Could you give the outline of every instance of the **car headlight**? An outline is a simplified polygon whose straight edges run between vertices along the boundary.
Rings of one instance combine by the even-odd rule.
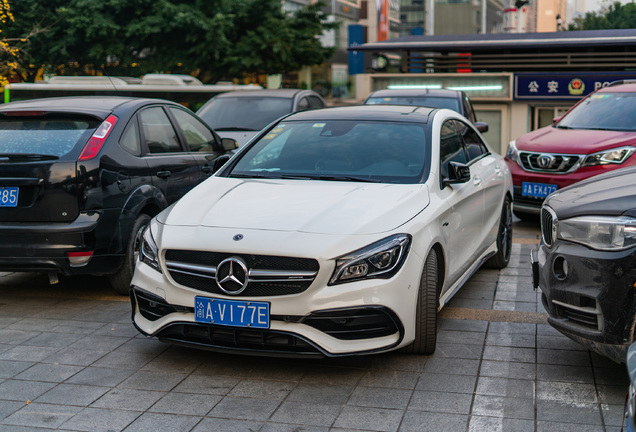
[[[620,164],[627,160],[636,150],[634,147],[627,146],[596,153],[587,156],[581,166],[590,166],[612,164]]]
[[[331,285],[371,278],[383,278],[387,279],[396,274],[404,262],[407,255],[411,241],[411,236],[407,234],[398,234],[386,238],[336,259],[336,267],[328,285]]]
[[[140,250],[139,257],[140,261],[146,264],[157,271],[161,273],[162,271],[159,262],[159,255],[158,248],[152,234],[152,220],[146,227],[142,235],[140,246]]]
[[[559,221],[558,230],[558,237],[561,239],[581,244],[597,250],[623,250],[636,246],[636,219],[629,217],[622,216],[616,217],[594,216],[586,216],[572,218]]]
[[[517,163],[518,164],[520,164],[518,152],[518,150],[516,146],[516,141],[514,140],[510,142],[505,157]]]

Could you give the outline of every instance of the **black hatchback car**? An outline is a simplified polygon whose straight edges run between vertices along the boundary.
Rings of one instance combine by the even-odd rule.
[[[618,362],[625,362],[627,349],[635,339],[636,309],[636,167],[630,167],[589,178],[549,195],[544,202],[541,212],[542,239],[539,248],[532,253],[534,284],[541,288],[543,304],[549,315],[548,321],[551,326],[582,345]]]
[[[0,271],[27,271],[48,272],[51,282],[57,282],[59,274],[68,275],[87,274],[108,275],[113,288],[120,294],[128,294],[141,230],[149,220],[215,171],[216,167],[229,157],[223,154],[237,147],[234,140],[221,140],[215,132],[185,107],[171,101],[122,97],[70,97],[39,99],[0,105]]]

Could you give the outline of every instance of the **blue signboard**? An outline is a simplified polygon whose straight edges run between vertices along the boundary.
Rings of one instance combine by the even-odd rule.
[[[360,51],[348,51],[348,71],[349,75],[361,74],[364,73],[364,54]],[[361,25],[348,25],[348,47],[355,47],[364,44],[364,27]]]
[[[577,100],[602,87],[609,85],[611,82],[626,79],[636,79],[636,72],[608,72],[604,73],[600,72],[548,72],[544,73],[519,73],[514,75],[514,100],[549,99],[556,100],[560,99]]]

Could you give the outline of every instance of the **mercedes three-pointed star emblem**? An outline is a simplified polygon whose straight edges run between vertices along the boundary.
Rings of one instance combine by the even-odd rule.
[[[218,286],[224,293],[232,295],[237,295],[244,291],[248,284],[248,272],[246,264],[240,259],[235,257],[224,259],[217,267],[216,272],[216,281]]]

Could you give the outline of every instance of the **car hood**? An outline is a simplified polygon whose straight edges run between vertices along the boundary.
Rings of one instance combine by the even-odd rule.
[[[309,233],[343,235],[380,233],[392,230],[412,219],[429,204],[429,196],[426,184],[400,185],[302,180],[271,180],[213,177],[186,194],[172,209],[165,219],[166,225],[192,226],[302,232]]]
[[[519,138],[516,142],[517,150],[522,151],[570,154],[587,154],[628,145],[636,146],[636,132],[602,131],[591,130],[559,129],[552,126],[548,126],[529,133]]]
[[[247,143],[250,139],[259,133],[259,131],[234,131],[230,132],[220,131],[222,132],[217,132],[221,138],[231,138],[237,141],[239,147],[241,147]]]
[[[600,215],[615,216],[624,214],[636,217],[636,166],[623,169],[616,170],[581,181],[552,194],[545,203],[554,209],[560,219],[585,215]]]

